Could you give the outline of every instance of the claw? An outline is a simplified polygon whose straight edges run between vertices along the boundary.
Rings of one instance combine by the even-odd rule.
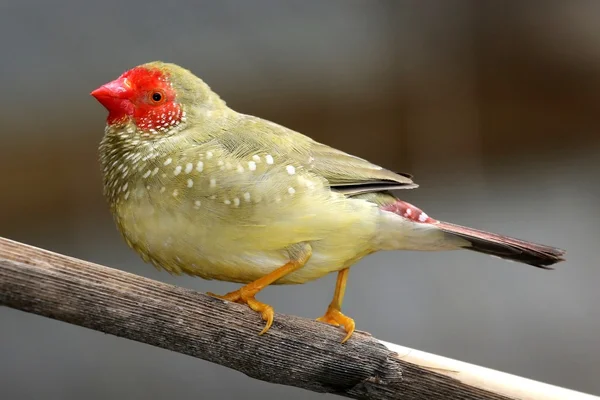
[[[266,321],[266,325],[258,335],[262,335],[270,329],[273,323],[274,315],[274,311],[272,307],[255,299],[255,295],[264,288],[286,275],[302,267],[310,256],[311,250],[309,245],[304,245],[303,250],[302,257],[289,262],[272,272],[246,285],[235,291],[222,295],[216,295],[209,292],[208,295],[225,300],[235,302],[241,304],[245,304],[254,311],[261,314],[262,319]]]
[[[258,335],[262,335],[270,329],[272,325],[274,317],[274,311],[273,307],[255,299],[255,294],[251,291],[245,290],[244,288],[222,295],[217,295],[207,291],[207,295],[229,301],[247,305],[251,309],[256,312],[260,313],[263,320],[266,321],[266,325]]]
[[[330,324],[336,326],[343,325],[345,330],[346,335],[340,343],[345,343],[352,335],[355,329],[355,323],[353,319],[344,315],[340,310],[330,307],[329,307],[326,313],[321,317],[317,318],[317,322],[318,321]]]
[[[205,293],[208,294],[206,295],[213,297],[232,302],[239,302],[241,298],[238,289],[238,291],[231,292],[227,294],[223,295],[218,295],[214,293],[210,292]]]
[[[338,326],[341,325],[332,318],[326,314],[316,319],[317,321],[329,324],[334,326]]]

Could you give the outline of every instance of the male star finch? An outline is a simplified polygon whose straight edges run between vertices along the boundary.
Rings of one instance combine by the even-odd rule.
[[[144,260],[170,272],[245,284],[240,289],[219,297],[247,305],[267,322],[261,334],[273,325],[273,307],[256,300],[255,295],[270,284],[301,284],[334,272],[338,274],[334,297],[320,321],[343,326],[346,333],[342,343],[352,336],[355,322],[341,312],[349,268],[366,255],[383,250],[444,250],[467,249],[543,268],[563,260],[564,250],[434,220],[416,207],[399,199],[391,190],[417,188],[409,175],[396,173],[318,142],[276,123],[234,111],[204,82],[189,71],[174,64],[151,62],[134,68],[90,93],[110,112],[100,150],[105,193],[118,227],[127,242]]]

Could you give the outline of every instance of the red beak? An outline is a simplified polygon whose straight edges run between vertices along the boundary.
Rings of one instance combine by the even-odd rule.
[[[94,97],[106,108],[113,117],[119,115],[130,114],[132,111],[133,105],[130,100],[133,95],[133,89],[127,80],[123,78],[119,78],[101,86],[90,93]]]
[[[124,99],[129,98],[132,92],[131,88],[127,80],[120,78],[103,85],[91,92],[91,95],[100,101],[100,98],[104,98],[109,97],[115,99]]]

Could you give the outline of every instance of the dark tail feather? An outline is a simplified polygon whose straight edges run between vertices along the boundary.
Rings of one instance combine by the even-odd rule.
[[[503,259],[519,262],[546,269],[554,269],[549,267],[554,264],[563,261],[564,250],[487,232],[448,223],[440,221],[436,226],[446,233],[463,238],[469,242],[471,245],[463,248],[499,257]]]

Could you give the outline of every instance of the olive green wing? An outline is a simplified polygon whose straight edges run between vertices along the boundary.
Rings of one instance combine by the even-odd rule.
[[[219,139],[220,145],[239,158],[247,158],[254,154],[264,155],[269,154],[277,157],[277,162],[281,162],[281,158],[304,168],[328,181],[330,187],[334,190],[350,196],[366,193],[400,189],[409,189],[419,187],[412,180],[410,175],[390,171],[361,158],[349,154],[315,141],[308,137],[278,124],[252,116],[242,115],[240,120],[226,130],[219,133]]]
[[[412,181],[410,174],[396,173],[373,164],[368,161],[314,141],[310,147],[310,155],[309,163],[311,170],[327,179],[332,189],[343,193],[349,196],[372,192],[402,189],[411,189],[419,186]]]

